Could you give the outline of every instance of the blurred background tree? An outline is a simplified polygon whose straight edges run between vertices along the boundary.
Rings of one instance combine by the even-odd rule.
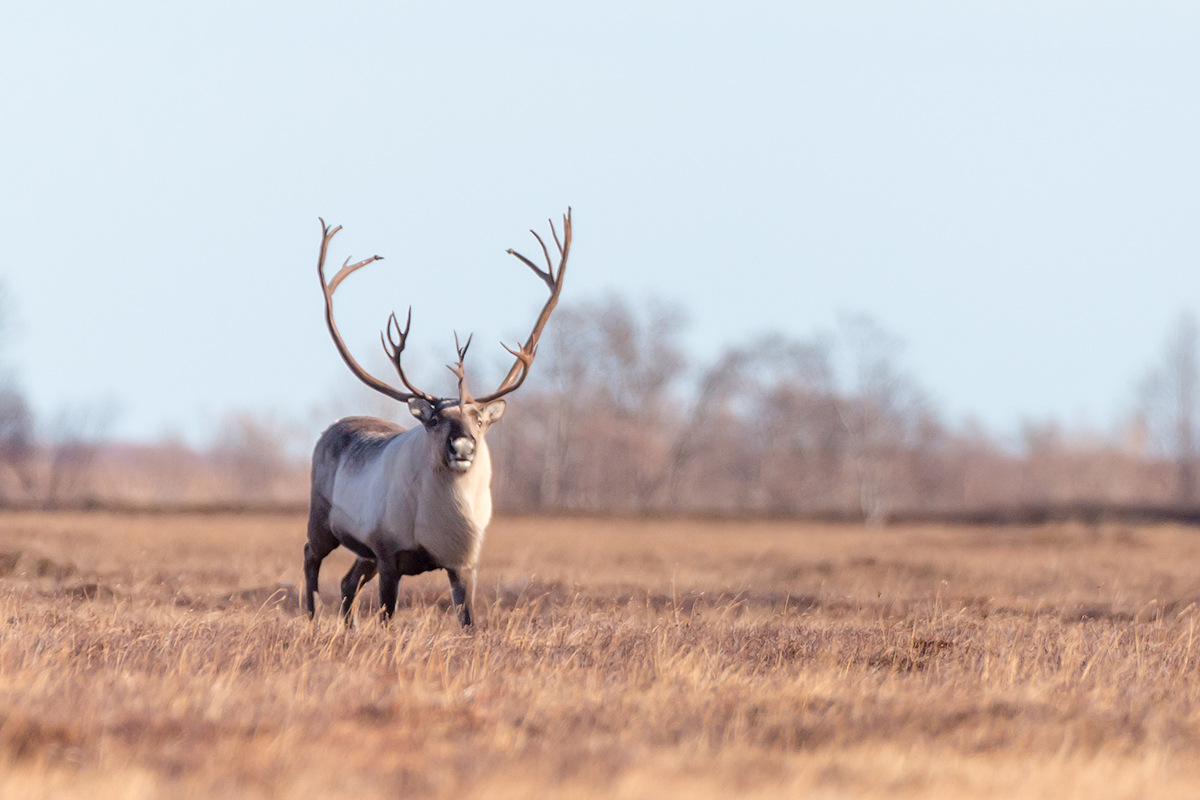
[[[1173,460],[1175,465],[1174,488],[1175,498],[1179,503],[1194,504],[1197,498],[1196,473],[1198,416],[1200,412],[1200,364],[1198,360],[1197,322],[1193,313],[1185,312],[1179,317],[1170,330],[1158,363],[1148,372],[1141,385],[1141,410],[1152,442],[1160,452]]]

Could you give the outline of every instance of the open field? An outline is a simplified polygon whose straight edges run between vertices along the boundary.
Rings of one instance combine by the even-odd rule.
[[[360,627],[343,631],[329,606],[315,627],[296,613],[304,523],[300,517],[116,515],[20,513],[0,517],[0,796],[111,797],[726,797],[1195,797],[1200,791],[1200,652],[1195,622],[1200,602],[1200,532],[1173,527],[886,528],[790,523],[503,519],[494,524],[480,569],[481,629],[464,636],[449,610],[444,572],[403,580],[398,618],[388,630],[360,603]],[[321,583],[329,603],[350,558],[342,551],[327,560]]]

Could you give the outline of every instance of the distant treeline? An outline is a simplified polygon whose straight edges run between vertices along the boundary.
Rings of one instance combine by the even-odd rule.
[[[1195,323],[1187,316],[1177,324],[1163,358],[1138,387],[1138,406],[1108,434],[1065,431],[1054,423],[1024,425],[1018,441],[1000,442],[978,425],[949,426],[913,378],[899,368],[899,343],[868,317],[844,317],[836,333],[800,340],[770,334],[730,347],[709,363],[692,364],[677,339],[682,323],[679,313],[653,306],[639,311],[615,299],[562,310],[535,387],[511,404],[512,410],[492,436],[497,470],[497,496],[505,509],[652,512],[707,512],[806,517],[838,515],[869,520],[953,518],[1025,519],[1086,516],[1085,509],[1106,509],[1107,516],[1146,516],[1151,507],[1179,519],[1197,501],[1195,425],[1200,406]]]
[[[511,398],[507,414],[489,435],[495,474],[495,498],[500,512],[795,517],[893,522],[938,520],[982,523],[1043,522],[1063,519],[1197,522],[1197,431],[1200,397],[1196,326],[1189,315],[1178,322],[1158,363],[1138,386],[1136,407],[1106,433],[1067,431],[1053,423],[1025,425],[1016,441],[999,441],[977,424],[949,425],[913,378],[900,368],[898,341],[867,317],[845,317],[835,332],[801,340],[772,333],[731,345],[708,361],[691,359],[680,342],[684,316],[671,307],[612,300],[561,307],[548,330],[531,380]],[[40,437],[22,395],[11,385],[0,396],[0,500],[10,506],[232,509],[302,508],[308,496],[307,465],[296,439],[316,437],[263,416],[231,414],[204,451],[177,443],[138,446],[109,442],[84,418],[64,421]]]
[[[1200,527],[1200,506],[1098,504],[1094,503],[1065,503],[1058,505],[1026,506],[1001,506],[988,508],[947,510],[915,509],[891,512],[874,523],[888,526],[941,525],[990,527],[1007,526],[1037,526],[1050,524],[1077,523],[1087,525],[1114,524],[1134,525],[1173,524]],[[308,509],[307,501],[278,502],[247,500],[155,503],[93,497],[51,504],[17,501],[0,501],[0,512],[54,511],[83,513],[98,512],[128,515],[236,515],[302,516]],[[523,511],[499,509],[498,516],[570,518],[647,520],[654,519],[737,522],[797,521],[837,524],[863,524],[868,519],[856,510],[836,510],[789,513],[689,511],[683,510],[636,513],[602,510],[570,512],[550,509]]]

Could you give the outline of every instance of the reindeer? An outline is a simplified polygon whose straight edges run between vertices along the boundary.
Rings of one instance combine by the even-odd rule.
[[[492,512],[490,456],[484,435],[506,410],[504,396],[521,387],[536,356],[538,340],[559,299],[572,238],[570,208],[563,218],[563,239],[550,223],[559,258],[556,270],[543,238],[533,231],[546,259],[546,270],[512,249],[506,250],[531,269],[551,290],[526,342],[516,350],[501,344],[516,359],[496,392],[474,399],[467,390],[464,362],[472,338],[461,347],[455,334],[456,364],[447,366],[458,380],[458,397],[438,397],[417,389],[406,376],[401,361],[411,325],[411,305],[403,329],[392,312],[380,339],[406,391],[401,391],[369,374],[351,355],[335,324],[332,301],[335,290],[351,273],[381,258],[377,255],[351,265],[349,257],[331,281],[326,282],[324,267],[328,247],[341,226],[331,228],[321,221],[323,235],[317,269],[325,299],[325,320],[337,350],[353,374],[369,387],[406,405],[420,425],[407,430],[393,422],[371,417],[348,417],[335,422],[321,436],[313,453],[308,540],[304,549],[305,607],[311,619],[315,616],[314,600],[322,560],[341,544],[359,556],[343,580],[341,614],[348,625],[358,589],[378,572],[380,601],[385,620],[393,616],[401,576],[446,569],[459,622],[465,629],[471,626],[477,562]]]

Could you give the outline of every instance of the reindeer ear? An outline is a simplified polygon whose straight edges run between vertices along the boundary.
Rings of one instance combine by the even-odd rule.
[[[504,399],[499,399],[480,407],[480,414],[481,423],[486,427],[499,420],[505,411],[506,403]]]
[[[414,397],[409,399],[407,403],[410,413],[419,420],[428,428],[432,427],[437,423],[434,406],[427,401],[421,398]]]

